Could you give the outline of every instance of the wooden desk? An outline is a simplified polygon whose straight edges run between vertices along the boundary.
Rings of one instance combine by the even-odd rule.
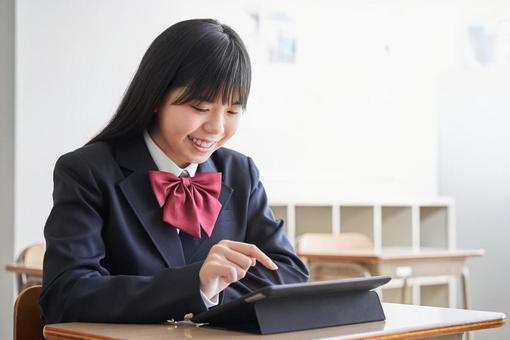
[[[479,249],[469,250],[459,250],[423,249],[415,251],[409,248],[386,248],[379,252],[371,250],[349,250],[333,253],[297,253],[308,264],[312,279],[319,276],[321,268],[333,267],[337,264],[354,264],[364,271],[365,276],[386,275],[403,280],[402,298],[401,303],[409,302],[406,293],[406,288],[409,279],[419,277],[448,276],[455,276],[460,279],[463,292],[464,308],[468,309],[470,305],[469,290],[469,273],[466,264],[466,260],[471,257],[481,257],[485,252]]]
[[[31,266],[20,263],[12,263],[5,266],[5,271],[14,273],[15,275],[17,290],[18,294],[25,289],[29,287],[34,285],[38,285],[42,284],[42,278],[43,274],[42,265],[31,265]]]
[[[501,313],[407,305],[382,303],[386,316],[386,321],[326,328],[261,336],[252,334],[211,328],[180,325],[176,327],[164,324],[158,325],[78,323],[49,324],[44,329],[44,335],[47,340],[86,339],[90,340],[99,339],[181,339],[185,338],[208,339],[284,339],[293,340],[319,338],[326,339],[413,339],[431,337],[441,337],[441,339],[461,339],[464,332],[476,330],[503,326],[506,320],[505,315]]]
[[[42,274],[43,270],[41,266],[29,266],[22,264],[13,263],[11,264],[7,264],[4,269],[8,272],[19,273],[23,273],[27,275],[32,277],[41,278],[42,280]]]

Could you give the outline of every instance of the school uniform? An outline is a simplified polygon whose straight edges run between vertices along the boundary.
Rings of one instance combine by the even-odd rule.
[[[129,139],[93,143],[62,156],[57,161],[54,172],[54,206],[45,225],[46,250],[43,271],[43,288],[39,301],[45,317],[50,323],[76,321],[105,322],[161,322],[171,318],[179,320],[187,313],[200,313],[215,303],[224,303],[263,286],[271,284],[302,282],[308,280],[308,271],[299,259],[284,234],[283,221],[274,219],[256,167],[251,159],[237,152],[224,148],[215,151],[210,158],[195,169],[197,174],[204,172],[222,172],[221,192],[219,198],[222,207],[210,238],[203,232],[200,238],[193,237],[164,222],[161,209],[151,188],[148,170],[159,170],[142,136]],[[230,285],[217,296],[218,301],[208,301],[200,290],[199,270],[211,247],[223,239],[255,244],[279,266],[278,270],[272,271],[259,264],[249,269],[244,278]]]

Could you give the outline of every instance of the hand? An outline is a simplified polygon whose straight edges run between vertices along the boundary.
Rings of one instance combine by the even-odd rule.
[[[200,284],[200,288],[205,295],[210,299],[222,291],[230,284],[244,278],[249,268],[256,265],[257,260],[268,269],[273,270],[279,269],[275,263],[256,246],[252,244],[227,240],[222,240],[211,248],[199,272]]]

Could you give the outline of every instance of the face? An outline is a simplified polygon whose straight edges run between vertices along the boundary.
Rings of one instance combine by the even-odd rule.
[[[168,94],[158,109],[157,122],[149,132],[156,144],[164,151],[166,155],[180,167],[184,168],[191,163],[201,163],[207,160],[213,152],[226,143],[236,133],[242,110],[242,106],[237,104],[223,105],[221,100],[214,102],[207,102],[198,100],[183,104],[175,105],[175,101],[183,91],[183,88],[177,88]]]

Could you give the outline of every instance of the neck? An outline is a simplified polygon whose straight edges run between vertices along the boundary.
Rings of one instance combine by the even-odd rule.
[[[169,149],[165,144],[162,137],[161,138],[161,133],[157,127],[152,127],[154,128],[148,129],[148,133],[151,138],[154,142],[165,154],[169,159],[173,161],[176,165],[182,169],[183,169],[190,165],[190,163],[182,162],[180,162],[172,156],[172,154]]]

